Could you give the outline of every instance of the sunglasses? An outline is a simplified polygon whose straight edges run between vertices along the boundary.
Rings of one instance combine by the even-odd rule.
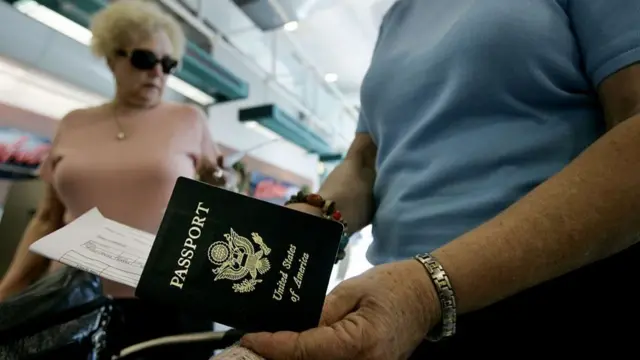
[[[168,55],[158,58],[154,52],[147,50],[135,49],[129,52],[122,50],[115,51],[117,56],[128,57],[132,66],[137,69],[146,71],[154,68],[157,64],[161,65],[164,74],[172,74],[177,70],[179,62]]]

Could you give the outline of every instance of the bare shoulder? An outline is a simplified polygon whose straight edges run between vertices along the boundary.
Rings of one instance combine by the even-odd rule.
[[[164,104],[165,108],[169,111],[175,114],[179,114],[181,119],[197,120],[201,120],[206,119],[207,116],[202,108],[192,104],[178,103],[173,102],[169,102]]]
[[[180,103],[166,103],[162,106],[166,107],[165,113],[170,114],[170,119],[175,125],[182,129],[186,128],[200,132],[203,127],[206,124],[207,116],[204,110],[195,105]]]
[[[85,118],[91,114],[92,110],[93,109],[87,108],[83,108],[79,109],[76,109],[71,111],[64,116],[61,120],[62,123],[68,123],[76,121],[79,119]]]
[[[72,127],[76,125],[85,124],[87,123],[87,119],[95,118],[98,115],[104,111],[105,105],[98,105],[98,106],[83,108],[75,109],[66,114],[60,121],[58,125],[58,133],[64,128]]]
[[[85,121],[89,118],[95,118],[100,116],[104,116],[108,111],[113,111],[108,103],[90,107],[76,109],[71,111],[64,116],[62,120],[70,122],[75,121]]]

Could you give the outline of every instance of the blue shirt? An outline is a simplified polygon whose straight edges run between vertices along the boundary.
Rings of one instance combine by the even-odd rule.
[[[620,69],[640,60],[640,0],[398,0],[384,17],[370,69],[363,82],[361,93],[362,109],[357,131],[369,133],[378,147],[377,176],[374,187],[376,210],[373,220],[374,241],[368,252],[368,260],[376,265],[436,249],[493,217],[561,169],[604,133],[604,120],[595,90],[604,79]]]

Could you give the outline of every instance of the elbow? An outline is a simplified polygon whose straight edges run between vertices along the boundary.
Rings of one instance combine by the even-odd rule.
[[[32,219],[32,223],[48,227],[54,226],[58,227],[63,224],[64,216],[66,209],[53,188],[50,185],[45,192],[44,197],[38,207]]]
[[[50,211],[45,209],[41,210],[38,210],[31,219],[28,226],[24,231],[23,238],[29,239],[26,241],[33,242],[61,228],[64,224],[63,219],[64,219],[63,212]]]
[[[356,135],[355,139],[351,145],[346,155],[344,162],[354,164],[352,165],[369,173],[375,173],[377,154],[377,147],[371,135],[361,133]]]
[[[63,220],[63,215],[51,210],[47,209],[39,210],[34,214],[31,220],[32,224],[36,225],[39,227],[50,227],[62,224]]]

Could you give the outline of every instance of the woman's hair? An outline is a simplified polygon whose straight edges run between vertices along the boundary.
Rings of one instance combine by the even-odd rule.
[[[165,12],[156,4],[150,1],[140,0],[118,0],[96,14],[92,19],[91,30],[93,34],[91,48],[94,54],[99,57],[105,57],[112,56],[116,51],[146,40],[160,31],[165,32],[168,36],[174,48],[173,56],[179,60],[183,57],[185,46],[185,35],[179,23],[169,14]]]

